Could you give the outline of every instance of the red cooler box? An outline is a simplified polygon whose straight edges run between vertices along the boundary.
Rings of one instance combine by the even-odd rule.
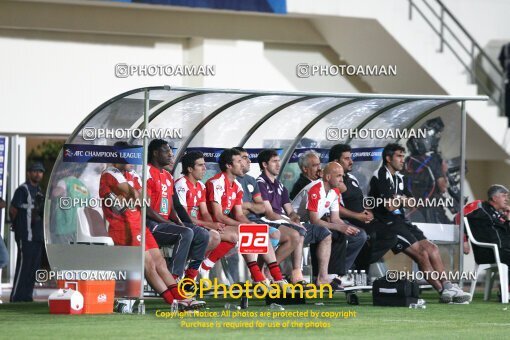
[[[74,275],[69,275],[66,273],[64,280],[57,280],[57,284],[58,288],[71,288],[76,290],[82,294],[84,299],[83,314],[108,314],[113,313],[113,309],[115,293],[115,280],[80,280],[80,278],[87,278],[108,277],[108,275],[95,275],[95,273],[99,273],[101,271],[73,271]]]
[[[72,289],[59,289],[58,291],[51,294],[48,299],[49,308],[51,314],[82,314],[83,310],[84,300],[83,295],[79,292]]]

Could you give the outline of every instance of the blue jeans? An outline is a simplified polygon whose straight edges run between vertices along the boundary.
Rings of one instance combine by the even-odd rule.
[[[1,236],[0,237],[0,268],[1,268],[5,267],[8,263],[8,258],[9,260],[8,253],[8,252],[4,242]]]

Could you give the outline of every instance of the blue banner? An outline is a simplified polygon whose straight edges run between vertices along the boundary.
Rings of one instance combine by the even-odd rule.
[[[383,147],[372,147],[368,148],[354,148],[351,152],[353,161],[378,161],[382,160],[382,155]],[[296,149],[291,156],[289,163],[297,163],[302,154],[310,150],[314,151],[319,154],[320,162],[323,164],[329,161],[329,149],[317,148],[303,148],[299,149]]]
[[[204,160],[209,163],[217,163],[219,159],[220,154],[226,149],[224,148],[220,148],[198,147],[192,147],[186,149],[186,153],[193,151],[198,151],[204,153]],[[245,148],[249,156],[251,162],[256,163],[258,162],[257,158],[259,153],[267,148]],[[283,149],[274,149],[280,157],[282,155]]]
[[[73,144],[64,144],[64,154],[63,161],[66,162],[89,163],[106,163],[129,164],[143,165],[143,147],[139,146],[118,146],[95,145]]]
[[[213,9],[222,9],[244,11],[264,12],[273,13],[278,13],[283,14],[287,13],[286,0],[208,0],[111,0],[118,2],[123,2],[140,3],[179,6]]]
[[[372,147],[368,148],[356,148],[351,151],[353,161],[381,161],[382,159],[382,154],[384,147]]]

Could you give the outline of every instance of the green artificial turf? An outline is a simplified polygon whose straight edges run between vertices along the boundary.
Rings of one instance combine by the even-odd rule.
[[[427,309],[413,309],[398,307],[373,307],[370,293],[359,294],[360,306],[347,305],[344,293],[336,293],[332,300],[308,300],[306,305],[285,306],[285,312],[299,311],[306,312],[352,312],[348,318],[343,318],[340,313],[338,318],[307,318],[237,317],[193,317],[187,314],[184,319],[156,317],[156,312],[170,312],[170,308],[159,299],[146,300],[146,315],[121,314],[101,315],[50,315],[47,303],[36,302],[0,305],[0,338],[18,339],[29,338],[89,338],[101,340],[113,338],[206,339],[243,339],[247,338],[268,339],[330,339],[342,337],[373,338],[411,338],[461,338],[465,339],[496,338],[507,338],[510,331],[510,311],[507,306],[497,302],[495,297],[490,301],[485,303],[478,294],[470,305],[446,305],[438,303],[438,295],[433,292],[426,292],[421,295],[427,302]],[[222,313],[226,302],[237,303],[231,300],[207,298],[208,308],[203,311]],[[263,301],[250,300],[250,305],[246,312],[257,313],[278,311],[267,307]],[[185,328],[180,324],[198,322],[212,322],[214,328]],[[228,322],[233,326],[249,325],[258,321],[259,328],[241,328],[233,329],[225,328]],[[322,328],[304,328],[307,322],[322,322]],[[280,328],[268,327],[280,325]],[[321,302],[325,305],[315,305]],[[288,328],[281,328],[286,324]]]

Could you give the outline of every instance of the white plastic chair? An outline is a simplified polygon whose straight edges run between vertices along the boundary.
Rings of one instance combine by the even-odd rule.
[[[466,231],[471,244],[479,247],[492,249],[493,251],[496,262],[491,264],[475,264],[476,279],[471,282],[470,294],[473,296],[478,278],[479,274],[485,270],[486,271],[484,293],[484,299],[485,301],[489,300],[497,272],[499,273],[501,293],[501,302],[505,304],[509,302],[508,287],[508,266],[500,261],[499,251],[497,245],[492,243],[484,243],[476,241],[471,231],[467,217],[464,217]]]
[[[92,236],[91,233],[92,228],[91,224],[97,223],[96,228],[102,228],[106,233],[106,227],[102,218],[98,212],[92,209],[88,208],[79,207],[77,210],[78,223],[77,234],[77,243],[92,244],[102,244],[110,246],[114,245],[112,238],[107,236]],[[87,216],[85,209],[89,209],[89,216]],[[90,218],[90,212],[97,214]]]

